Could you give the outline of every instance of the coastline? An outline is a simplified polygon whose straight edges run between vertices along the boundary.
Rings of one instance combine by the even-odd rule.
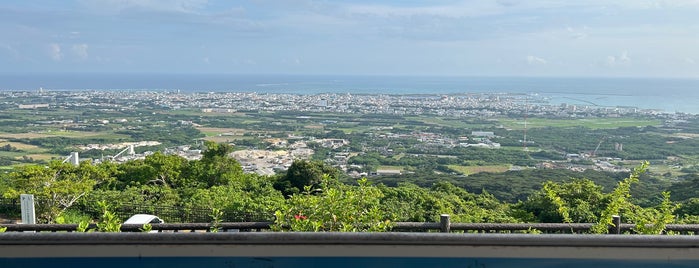
[[[477,93],[487,93],[526,94],[547,100],[552,105],[572,105],[610,107],[633,107],[656,110],[668,113],[677,112],[699,114],[699,108],[694,104],[699,98],[699,80],[689,79],[649,78],[558,78],[528,77],[457,77],[417,76],[349,76],[309,75],[245,75],[199,74],[182,75],[166,74],[0,74],[0,91],[34,91],[42,88],[47,91],[64,90],[76,91],[93,90],[180,91],[184,93],[205,92],[251,92],[277,94],[293,94],[310,95],[330,93],[335,94],[375,94],[400,95],[414,94],[429,95],[447,95]]]

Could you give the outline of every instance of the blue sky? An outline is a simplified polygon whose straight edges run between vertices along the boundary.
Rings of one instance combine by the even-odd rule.
[[[477,0],[461,1],[439,0],[374,1],[252,0],[246,1],[192,0],[3,0],[0,4],[0,73],[120,72],[172,73],[303,74],[479,75],[494,76],[608,76],[699,77],[699,0],[654,1],[650,0],[600,0],[578,1],[543,0]]]

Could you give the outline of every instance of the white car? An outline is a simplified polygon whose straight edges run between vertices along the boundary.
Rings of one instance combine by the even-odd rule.
[[[158,224],[165,223],[163,220],[158,217],[154,215],[146,214],[135,214],[125,221],[124,224],[136,224],[140,225],[149,224]],[[155,230],[152,230],[151,233],[156,233],[159,231]]]

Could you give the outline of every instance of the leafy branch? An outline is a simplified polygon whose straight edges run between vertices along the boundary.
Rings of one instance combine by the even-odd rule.
[[[630,190],[632,185],[639,182],[639,177],[647,171],[649,165],[648,161],[644,161],[632,171],[629,177],[619,182],[617,187],[609,194],[609,202],[601,214],[599,220],[591,229],[592,232],[598,234],[608,233],[608,226],[615,226],[612,219],[612,216],[620,214],[621,210],[629,206]]]

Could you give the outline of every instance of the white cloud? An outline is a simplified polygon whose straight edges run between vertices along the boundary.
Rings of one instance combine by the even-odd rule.
[[[345,7],[346,11],[351,14],[376,16],[379,17],[402,17],[429,16],[453,18],[473,17],[501,13],[504,5],[490,1],[472,1],[468,3],[456,3],[448,5],[439,5],[412,7],[389,5],[368,4],[358,5],[349,5]]]
[[[139,10],[165,12],[172,12],[193,13],[203,8],[208,4],[208,0],[81,0],[82,4],[94,9],[110,13],[114,12],[118,13],[124,10],[134,9]]]
[[[651,0],[647,1],[629,0],[624,1],[620,1],[621,3],[630,7],[649,9],[676,8],[699,7],[699,1],[695,0]]]
[[[583,39],[587,38],[588,34],[580,30],[576,30],[575,28],[571,27],[567,27],[566,30],[570,37],[574,39]],[[586,30],[587,28],[588,27],[583,27],[583,30]]]
[[[623,62],[627,62],[631,60],[628,56],[628,52],[627,51],[623,51],[620,57],[618,58]]]
[[[20,54],[17,49],[16,50],[13,46],[6,44],[0,44],[0,48],[1,48],[9,53],[13,58],[18,59],[20,58]]]
[[[606,63],[606,65],[611,66],[615,66],[626,65],[630,64],[631,60],[631,59],[628,55],[628,51],[624,51],[618,56],[607,56]]]
[[[542,65],[547,63],[547,61],[545,59],[535,56],[530,55],[526,57],[527,63],[531,65]]]
[[[63,58],[63,54],[61,50],[61,46],[59,44],[55,43],[51,43],[50,45],[49,43],[49,54],[52,60],[57,61],[61,61]]]
[[[692,65],[696,63],[694,59],[688,57],[684,59],[684,62],[688,64],[691,64]]]
[[[345,10],[351,14],[368,15],[382,17],[401,17],[430,16],[454,18],[474,17],[485,16],[509,13],[525,13],[530,11],[551,10],[559,9],[565,11],[573,9],[576,10],[583,10],[606,9],[613,7],[623,9],[645,9],[651,6],[657,6],[656,2],[666,2],[662,0],[646,2],[635,0],[616,0],[571,1],[543,0],[513,1],[515,0],[498,0],[494,1],[490,0],[462,0],[460,1],[439,1],[447,3],[439,4],[430,4],[430,1],[422,1],[423,5],[417,6],[410,6],[391,4],[350,4],[344,5]],[[683,6],[689,5],[690,2],[699,3],[697,0],[681,0]],[[677,6],[680,4],[674,3],[673,6]]]
[[[302,62],[300,58],[296,57],[292,58],[284,58],[279,61],[283,64],[301,65]]]
[[[85,60],[89,57],[88,50],[88,45],[83,43],[84,44],[76,44],[72,46],[72,51],[75,56],[79,59],[81,60]]]

